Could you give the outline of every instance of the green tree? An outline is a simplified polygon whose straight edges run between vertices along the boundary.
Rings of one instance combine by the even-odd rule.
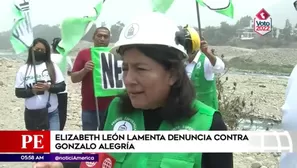
[[[210,26],[205,28],[205,30],[203,34],[206,39],[209,43],[209,44],[214,45],[226,45],[226,41],[227,42],[231,39],[236,35],[236,30],[234,26],[230,25],[226,22],[221,22],[220,27],[214,27]]]
[[[291,41],[292,37],[291,39],[292,25],[289,20],[290,19],[286,19],[285,24],[285,26],[283,30],[284,39],[288,42]]]
[[[239,21],[237,21],[237,23],[235,25],[236,29],[242,29],[246,27],[249,27],[251,23],[251,21],[254,19],[252,17],[247,15],[248,16],[241,17]]]
[[[219,29],[222,34],[223,34],[224,38],[221,40],[226,41],[227,41],[231,38],[236,34],[236,30],[234,26],[230,25],[229,24],[225,22],[221,22],[220,29]]]
[[[106,22],[101,22],[101,26],[104,27],[106,27]]]
[[[218,29],[218,28],[211,26],[207,26],[209,27],[206,27],[203,33],[203,35],[205,38],[206,40],[207,38],[208,43],[212,45],[216,45],[216,39],[215,34]]]
[[[277,35],[277,28],[276,27],[272,27],[272,37],[274,38],[278,38],[276,37]]]

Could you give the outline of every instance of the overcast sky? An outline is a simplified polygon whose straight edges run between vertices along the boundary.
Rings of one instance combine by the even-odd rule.
[[[265,8],[271,15],[273,21],[273,25],[277,27],[283,27],[287,18],[294,24],[297,22],[297,14],[292,5],[294,0],[232,0],[235,7],[235,17],[233,20],[203,7],[200,8],[201,16],[201,21],[202,27],[209,26],[218,26],[223,21],[233,24],[241,17],[247,15],[254,17],[255,15],[260,9]],[[78,16],[84,16],[92,13],[92,8],[99,0],[31,0],[31,17],[33,26],[40,24],[44,24],[55,25],[61,23],[64,18]],[[101,14],[96,23],[106,22],[109,26],[119,21],[126,22],[134,16],[150,10],[150,0],[106,0],[106,1]],[[188,24],[196,26],[197,22],[195,0],[176,0],[171,8],[168,12],[167,15],[175,20],[182,25]],[[0,31],[10,30],[13,22],[11,8],[13,0],[0,0]]]

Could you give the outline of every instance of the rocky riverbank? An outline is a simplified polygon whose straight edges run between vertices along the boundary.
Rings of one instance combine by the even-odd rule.
[[[228,81],[224,84],[225,88],[231,91],[235,82],[237,86],[236,90],[232,96],[236,96],[240,95],[241,96],[246,97],[246,100],[253,103],[255,107],[255,113],[250,115],[260,118],[270,119],[280,121],[281,117],[280,107],[283,105],[285,92],[288,79],[284,77],[271,76],[267,75],[253,75],[247,73],[243,74],[226,74],[223,78],[228,77]],[[250,96],[252,91],[254,95]]]

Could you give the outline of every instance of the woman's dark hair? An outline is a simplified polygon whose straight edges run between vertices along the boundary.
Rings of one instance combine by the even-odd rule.
[[[178,121],[186,118],[190,118],[195,112],[192,105],[193,101],[196,97],[195,93],[196,93],[191,81],[190,81],[185,70],[185,66],[182,60],[183,56],[181,52],[173,48],[167,46],[153,45],[135,45],[131,46],[127,46],[121,47],[118,51],[121,56],[128,49],[134,48],[138,50],[144,54],[157,62],[164,67],[165,70],[169,71],[176,76],[177,80],[171,88],[168,97],[167,101],[160,111],[162,118],[167,121],[174,123]],[[126,93],[120,96],[121,102],[119,105],[122,113],[129,113],[134,111],[136,109],[132,105],[130,99]]]
[[[26,63],[28,65],[33,65],[33,48],[37,43],[41,43],[45,46],[46,52],[45,50],[46,57],[45,61],[49,75],[51,79],[51,83],[54,84],[56,80],[56,75],[54,65],[52,61],[51,60],[51,49],[49,43],[44,39],[40,38],[35,38],[31,47],[29,47],[28,53],[28,57]]]

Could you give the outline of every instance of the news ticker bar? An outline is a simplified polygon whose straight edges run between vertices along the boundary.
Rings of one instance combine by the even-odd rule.
[[[99,154],[0,154],[0,162],[49,162],[47,161],[54,162],[97,162],[99,158],[98,155]]]
[[[11,137],[0,139],[0,153],[57,153],[70,154],[93,153],[198,153],[215,153],[238,152],[297,152],[297,132],[279,131],[281,132],[259,131],[189,131],[182,130],[178,131],[82,131],[0,131],[0,137]],[[175,147],[178,142],[180,148]]]

